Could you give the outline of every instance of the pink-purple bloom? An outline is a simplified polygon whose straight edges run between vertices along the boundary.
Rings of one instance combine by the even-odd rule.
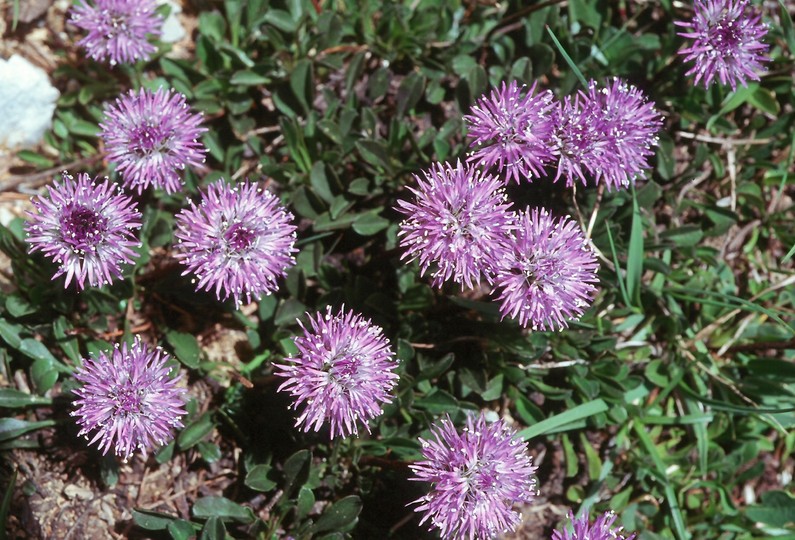
[[[294,399],[293,408],[304,407],[295,424],[306,432],[310,430],[319,431],[324,424],[330,424],[330,437],[357,435],[360,422],[369,431],[368,421],[381,415],[383,406],[393,400],[391,393],[400,377],[395,371],[398,365],[388,339],[384,336],[381,328],[359,314],[343,308],[335,315],[329,306],[324,313],[319,312],[309,318],[309,328],[300,322],[304,336],[296,336],[294,341],[299,354],[287,359],[290,364],[276,364],[276,375],[287,379],[277,390],[289,392]]]
[[[658,142],[657,133],[662,126],[660,115],[640,90],[615,77],[601,88],[593,79],[589,82],[587,92],[580,91],[574,96],[568,96],[559,104],[555,114],[556,127],[551,142],[558,160],[555,182],[563,176],[568,187],[578,181],[584,184],[603,182],[609,190],[627,187],[649,167],[648,160]]]
[[[463,116],[472,139],[471,146],[475,148],[468,161],[488,169],[497,164],[498,170],[506,175],[506,181],[514,180],[518,183],[522,179],[530,179],[541,176],[544,166],[552,160],[552,147],[548,144],[554,128],[552,113],[555,105],[552,93],[548,89],[537,93],[535,84],[527,90],[513,81],[508,86],[503,82],[501,89],[494,89],[489,96],[482,96],[472,108],[470,115]]]
[[[147,60],[158,49],[148,41],[148,36],[158,37],[161,33],[163,20],[156,12],[155,0],[94,0],[92,5],[83,0],[79,0],[78,4],[71,8],[71,23],[88,32],[86,36],[77,43],[85,49],[89,57],[98,61],[108,60],[111,65],[134,63],[140,60]]]
[[[695,75],[695,84],[702,82],[705,88],[709,87],[716,78],[723,84],[730,84],[734,91],[738,82],[747,87],[747,80],[759,80],[759,72],[764,70],[763,63],[771,59],[765,55],[769,46],[761,41],[767,33],[768,28],[761,20],[761,16],[754,13],[747,0],[694,0],[694,15],[692,21],[676,21],[675,24],[687,30],[677,35],[693,40],[691,45],[680,50],[679,54],[685,55],[685,62],[694,62],[693,66],[685,75]]]
[[[654,154],[653,148],[658,144],[657,132],[662,128],[661,117],[652,104],[639,89],[618,78],[613,78],[607,85],[599,87],[594,80],[589,83],[587,97],[596,115],[601,136],[597,138],[597,146],[601,146],[603,158],[596,172],[599,181],[603,182],[609,190],[627,187],[649,168],[648,158]]]
[[[122,276],[121,266],[126,263],[132,263],[139,255],[133,250],[141,245],[135,237],[134,231],[141,227],[141,216],[131,198],[124,195],[119,187],[111,183],[108,179],[92,181],[87,173],[79,174],[76,181],[65,171],[60,183],[56,181],[49,189],[49,196],[36,196],[31,201],[38,213],[29,213],[30,220],[26,225],[30,253],[40,251],[60,266],[52,279],[65,275],[65,288],[74,279],[79,289],[83,289],[86,281],[92,286],[97,287],[107,284]]]
[[[183,183],[181,172],[187,167],[202,167],[207,150],[198,139],[207,129],[202,127],[203,115],[191,111],[183,94],[161,88],[153,92],[142,87],[137,93],[133,90],[117,99],[114,104],[105,104],[105,117],[99,125],[102,130],[100,136],[104,142],[108,160],[114,164],[125,185],[139,193],[151,185],[171,193],[181,190]]]
[[[598,263],[580,227],[570,217],[555,218],[546,210],[537,208],[520,213],[511,251],[495,280],[502,315],[517,319],[521,326],[539,330],[555,330],[567,327],[570,320],[578,319],[589,305],[596,290]]]
[[[176,256],[187,268],[183,274],[194,274],[198,280],[196,284],[197,290],[214,290],[218,300],[226,300],[231,296],[238,307],[244,298],[247,303],[278,290],[277,280],[285,276],[287,269],[295,264],[295,226],[291,224],[293,216],[280,202],[276,196],[256,184],[247,181],[236,185],[229,185],[222,179],[208,185],[198,205],[189,200],[189,208],[183,209],[176,217]]]
[[[557,161],[556,182],[562,177],[570,188],[577,180],[586,185],[589,177],[598,178],[601,170],[610,164],[611,156],[607,155],[599,142],[603,135],[599,129],[598,114],[583,92],[579,92],[573,96],[567,96],[559,103],[555,112],[555,129],[551,143],[555,148]]]
[[[621,527],[614,527],[613,525],[618,516],[611,510],[599,516],[592,524],[589,520],[587,513],[575,519],[570,513],[569,517],[570,525],[566,524],[562,530],[554,530],[552,536],[552,540],[633,540],[637,535],[633,534],[626,536]]]
[[[406,217],[399,227],[400,245],[407,249],[402,258],[412,260],[418,259],[422,275],[432,267],[433,285],[439,287],[448,279],[473,289],[483,277],[491,283],[494,271],[508,247],[507,240],[514,218],[501,181],[459,161],[456,166],[436,164],[423,173],[424,178],[415,175],[417,188],[408,188],[415,196],[414,202],[398,201],[398,208]]]
[[[420,439],[423,459],[409,466],[416,475],[410,479],[431,483],[430,492],[416,501],[415,511],[424,513],[421,524],[427,521],[438,531],[443,540],[474,539],[491,539],[515,529],[522,516],[513,509],[514,505],[532,502],[536,494],[535,467],[529,454],[527,444],[518,439],[515,432],[501,420],[490,424],[482,413],[478,416],[470,415],[462,432],[457,431],[449,417],[443,418],[431,428],[431,438]]]
[[[82,366],[77,369],[74,377],[83,385],[73,392],[78,396],[74,403],[78,408],[70,414],[77,418],[77,423],[80,427],[79,436],[85,436],[90,445],[98,442],[98,448],[105,455],[112,446],[114,453],[125,461],[138,449],[145,458],[149,450],[157,448],[170,440],[172,429],[182,427],[181,418],[186,414],[184,394],[185,390],[177,386],[180,376],[170,376],[171,368],[166,365],[170,357],[159,348],[151,349],[137,336],[131,347],[126,344],[118,345],[108,354],[102,352],[95,358],[84,359]]]

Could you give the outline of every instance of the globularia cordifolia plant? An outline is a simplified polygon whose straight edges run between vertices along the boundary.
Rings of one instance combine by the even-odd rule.
[[[140,60],[149,60],[152,53],[158,49],[148,41],[148,36],[157,37],[161,35],[163,20],[156,12],[155,0],[94,0],[92,5],[85,0],[79,0],[79,3],[71,8],[71,22],[80,29],[87,31],[87,35],[77,43],[83,47],[90,58],[102,62],[107,60],[110,65],[135,63]]]
[[[415,511],[423,513],[421,524],[428,521],[444,540],[473,539],[488,539],[515,529],[522,518],[513,506],[532,502],[536,494],[535,467],[528,452],[527,444],[516,437],[516,432],[501,420],[489,424],[483,413],[477,416],[470,414],[462,431],[457,430],[449,417],[444,417],[431,427],[431,438],[420,440],[423,459],[409,465],[415,475],[411,480],[431,483],[428,494],[415,501]]]
[[[570,514],[568,523],[561,529],[553,531],[552,540],[633,540],[636,535],[632,534],[628,536],[624,534],[621,527],[612,526],[617,518],[615,512],[609,511],[599,516],[592,524],[590,521],[587,513],[577,518]]]
[[[759,81],[759,72],[764,70],[763,63],[771,60],[765,54],[769,46],[761,41],[768,32],[768,28],[761,20],[761,15],[756,13],[746,0],[694,0],[694,18],[689,21],[677,21],[673,23],[687,30],[677,35],[693,40],[692,44],[679,50],[678,54],[685,55],[684,61],[695,63],[685,75],[695,75],[695,84],[702,83],[707,89],[716,78],[724,85],[729,84],[733,90],[740,84],[747,86],[747,80]]]
[[[83,385],[73,392],[79,397],[73,402],[78,408],[70,414],[77,418],[77,423],[81,428],[78,435],[90,439],[88,444],[97,443],[104,456],[112,446],[114,453],[126,462],[137,449],[145,457],[149,451],[166,443],[171,437],[172,430],[183,426],[181,419],[186,413],[184,406],[185,389],[178,386],[180,376],[172,377],[170,367],[166,365],[170,357],[159,348],[152,349],[137,336],[132,345],[117,344],[109,354],[101,353],[95,358],[84,359],[74,376]]]
[[[137,93],[133,90],[117,99],[114,104],[106,104],[104,112],[105,117],[99,125],[102,130],[100,136],[104,142],[108,160],[114,164],[126,187],[141,194],[149,185],[172,193],[182,189],[183,183],[181,175],[186,167],[201,167],[205,160],[206,148],[198,139],[207,129],[201,126],[203,119],[201,114],[192,112],[183,94],[161,88],[155,91],[141,88]]]
[[[570,320],[579,318],[590,304],[596,290],[598,263],[595,256],[578,224],[567,216],[555,218],[546,210],[537,208],[532,210],[527,209],[519,214],[513,240],[513,249],[509,251],[495,281],[502,315],[517,319],[521,326],[539,330],[553,330],[566,328]]]
[[[501,88],[492,90],[490,95],[484,95],[472,106],[471,114],[464,116],[469,135],[473,139],[470,146],[476,148],[467,160],[484,168],[489,168],[495,165],[500,173],[504,173],[506,181],[515,180],[518,184],[522,178],[527,180],[544,175],[544,166],[552,161],[553,151],[550,142],[554,128],[552,113],[555,106],[554,96],[548,89],[536,93],[536,84],[528,89],[514,81],[507,85],[503,82]]]
[[[98,287],[109,283],[122,276],[121,265],[132,262],[139,256],[134,249],[141,246],[133,231],[141,227],[141,215],[131,198],[123,194],[121,188],[105,178],[92,181],[87,173],[78,174],[77,180],[64,171],[60,184],[57,180],[49,188],[49,196],[37,196],[30,199],[38,213],[29,213],[30,220],[26,223],[27,241],[30,253],[39,251],[59,265],[53,279],[65,274],[65,288],[74,280],[79,289],[83,289],[87,280],[91,286]]]
[[[292,223],[294,217],[280,202],[277,197],[257,184],[246,181],[233,186],[220,179],[208,186],[202,194],[199,205],[189,200],[189,207],[177,213],[175,237],[179,240],[175,246],[176,258],[187,267],[183,275],[192,274],[197,277],[196,290],[214,290],[218,300],[234,299],[235,305],[239,307],[244,299],[247,303],[278,290],[278,282],[295,263],[295,227]]]
[[[336,315],[329,306],[326,311],[310,315],[308,328],[299,320],[304,335],[293,338],[299,354],[286,359],[286,364],[275,364],[275,375],[288,379],[277,389],[289,392],[294,399],[293,408],[304,407],[295,424],[306,432],[310,430],[319,431],[324,424],[330,424],[330,438],[357,435],[360,422],[369,431],[368,421],[381,415],[383,406],[393,400],[391,393],[400,377],[395,371],[398,365],[388,339],[384,336],[381,328],[359,314],[342,307]]]
[[[406,216],[399,229],[400,243],[406,250],[401,258],[411,260],[419,259],[422,276],[432,267],[433,286],[439,287],[449,280],[472,289],[484,278],[491,283],[495,269],[508,247],[508,234],[513,227],[514,215],[510,210],[511,204],[507,199],[502,182],[498,178],[481,172],[459,161],[455,166],[436,163],[420,177],[416,174],[417,188],[407,187],[415,196],[414,202],[398,201],[398,210]]]

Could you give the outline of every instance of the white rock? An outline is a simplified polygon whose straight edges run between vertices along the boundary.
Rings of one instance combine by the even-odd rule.
[[[185,37],[186,32],[180,21],[178,16],[182,11],[182,6],[173,0],[158,0],[158,5],[169,5],[171,8],[170,14],[165,20],[161,29],[162,33],[159,39],[163,42],[173,43],[179,41]]]
[[[11,149],[34,146],[40,142],[46,130],[50,128],[55,107],[55,103],[59,96],[58,90],[53,87],[46,72],[20,56],[14,54],[8,61],[0,59],[0,106],[0,148]]]

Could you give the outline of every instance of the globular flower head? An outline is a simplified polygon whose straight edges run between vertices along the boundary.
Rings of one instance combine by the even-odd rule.
[[[180,377],[170,377],[170,368],[165,365],[169,358],[160,348],[151,349],[137,337],[131,347],[126,344],[118,345],[108,354],[102,353],[95,358],[84,359],[81,367],[76,370],[75,377],[83,385],[73,392],[79,397],[75,402],[77,409],[70,414],[77,417],[77,423],[81,428],[78,435],[90,438],[89,445],[97,443],[104,456],[112,446],[114,453],[126,462],[137,449],[146,457],[148,451],[164,444],[171,438],[172,429],[182,427],[181,419],[186,413],[184,396],[185,390],[177,386]]]
[[[114,278],[121,278],[121,264],[130,263],[139,255],[132,249],[140,246],[134,235],[134,230],[141,227],[141,216],[131,198],[124,195],[121,190],[107,179],[92,181],[87,174],[79,174],[76,181],[65,171],[60,183],[56,182],[49,189],[49,196],[36,196],[31,201],[38,213],[29,213],[30,221],[26,224],[27,238],[30,253],[40,251],[60,266],[52,279],[65,274],[65,288],[74,279],[79,289],[83,289],[87,280],[90,285],[97,287],[111,283]]]
[[[200,167],[204,161],[206,149],[198,139],[207,129],[202,126],[202,115],[191,111],[183,94],[161,88],[154,92],[141,88],[137,94],[134,90],[116,100],[114,104],[106,104],[104,112],[105,117],[99,125],[102,130],[100,136],[104,142],[108,160],[114,163],[125,185],[141,194],[150,184],[171,193],[181,190],[183,184],[181,173],[187,166]]]
[[[578,319],[590,304],[596,288],[598,263],[579,226],[567,216],[558,219],[554,218],[544,209],[526,210],[519,215],[513,249],[495,281],[499,294],[501,315],[516,318],[521,326],[541,330],[566,328],[569,320]]]
[[[298,350],[297,356],[287,359],[292,363],[285,365],[276,364],[276,375],[287,379],[277,390],[289,391],[294,399],[293,408],[304,407],[296,423],[305,432],[311,430],[318,431],[326,423],[330,423],[330,438],[358,434],[358,424],[362,423],[369,432],[368,421],[382,414],[382,406],[392,401],[391,393],[399,378],[395,371],[398,364],[382,329],[360,315],[342,308],[336,315],[329,306],[325,312],[309,316],[309,328],[300,323],[305,335],[295,337],[295,345]]]
[[[293,216],[273,194],[248,181],[232,186],[221,179],[209,185],[198,206],[192,202],[176,216],[176,256],[187,268],[183,275],[191,273],[197,277],[197,290],[215,290],[217,299],[225,300],[232,296],[238,307],[244,297],[247,303],[278,290],[277,280],[285,276],[287,269],[295,264],[295,226],[291,224]]]
[[[415,196],[415,202],[398,201],[398,210],[407,216],[400,226],[401,245],[407,250],[401,258],[419,259],[422,275],[432,266],[433,285],[439,287],[448,279],[473,289],[484,276],[489,282],[507,247],[507,236],[513,225],[513,214],[501,183],[497,178],[487,175],[459,161],[456,166],[436,164],[423,173],[424,178],[416,177],[418,188],[408,188]]]
[[[570,514],[569,518],[571,522],[571,526],[566,526],[565,529],[553,531],[552,540],[630,540],[634,539],[636,535],[625,536],[622,531],[621,527],[612,527],[617,517],[614,512],[610,511],[601,515],[591,524],[587,514],[575,518]]]
[[[147,35],[160,36],[163,22],[162,18],[156,14],[156,5],[154,0],[94,0],[92,5],[83,0],[79,0],[78,4],[71,8],[71,22],[89,33],[77,44],[83,47],[90,58],[99,61],[108,60],[111,65],[119,63],[134,63],[140,60],[149,60],[151,54],[158,49],[147,40]]]
[[[598,181],[604,182],[608,189],[627,187],[649,167],[648,158],[654,154],[653,148],[658,144],[657,132],[661,129],[662,123],[660,115],[646,98],[642,91],[618,78],[614,79],[606,85],[601,87],[593,80],[589,83],[587,97],[589,102],[588,107],[597,116],[592,121],[598,125],[598,132],[602,135],[596,138],[596,143],[603,157],[594,173]]]
[[[571,188],[577,180],[586,185],[589,177],[598,178],[602,170],[610,167],[613,161],[613,156],[609,155],[601,142],[603,138],[598,111],[583,92],[579,92],[573,96],[566,96],[563,101],[559,102],[554,113],[555,127],[551,140],[557,160],[557,170],[554,181],[564,178],[567,186]]]
[[[695,75],[695,85],[702,81],[705,88],[709,87],[717,76],[722,84],[730,84],[734,91],[738,82],[747,87],[747,80],[759,80],[758,72],[763,70],[763,63],[771,60],[765,54],[769,46],[761,41],[768,31],[759,14],[755,14],[749,6],[748,0],[694,0],[694,18],[690,21],[677,21],[674,23],[686,29],[677,35],[694,40],[690,46],[682,48],[678,53],[686,56],[684,61],[696,63],[685,75]]]
[[[423,459],[408,466],[416,473],[412,480],[432,483],[430,492],[413,503],[419,503],[415,511],[424,513],[421,523],[430,520],[432,527],[438,529],[443,540],[472,539],[491,539],[502,533],[514,530],[520,521],[520,514],[513,509],[514,504],[530,503],[536,495],[535,467],[528,452],[527,444],[516,438],[516,433],[502,421],[488,424],[482,412],[477,418],[470,414],[463,432],[458,432],[448,416],[431,428],[431,439],[421,440]]]
[[[616,77],[601,87],[593,80],[589,82],[587,92],[579,91],[573,98],[568,95],[555,111],[556,128],[551,141],[559,162],[555,179],[565,178],[567,186],[572,186],[577,180],[586,185],[590,180],[595,183],[604,182],[608,189],[627,187],[649,167],[648,160],[658,142],[657,133],[662,126],[660,115],[640,90]]]
[[[501,89],[494,89],[489,96],[482,96],[472,108],[471,114],[464,116],[472,141],[471,146],[476,148],[467,161],[488,168],[496,164],[500,172],[504,172],[508,181],[512,179],[518,183],[523,178],[528,179],[541,176],[544,165],[553,159],[548,140],[554,128],[552,113],[554,106],[554,97],[548,89],[537,93],[535,84],[525,92],[525,86],[519,86],[515,80],[508,85],[503,83]]]

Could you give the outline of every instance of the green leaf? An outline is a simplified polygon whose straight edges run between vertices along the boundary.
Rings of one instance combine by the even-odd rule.
[[[256,518],[251,508],[243,506],[221,496],[207,496],[199,499],[195,502],[191,510],[193,516],[202,519],[209,519],[213,517],[223,520],[230,520],[239,522],[245,524],[253,523]]]
[[[178,518],[174,516],[159,512],[147,510],[142,510],[132,509],[133,522],[140,527],[147,530],[157,531],[166,530],[169,524]]]
[[[391,171],[391,167],[388,153],[385,146],[380,142],[372,140],[361,140],[356,142],[356,147],[363,159],[371,165],[377,168],[388,172]]]
[[[0,418],[0,441],[7,441],[18,437],[26,433],[40,429],[56,425],[56,420],[45,420],[33,422],[26,421],[15,418]]]
[[[306,482],[309,474],[311,462],[311,454],[308,450],[302,449],[290,456],[284,463],[283,472],[285,480],[281,500],[288,500],[295,490]]]
[[[389,226],[390,221],[378,215],[377,212],[368,212],[356,218],[352,225],[353,230],[358,234],[365,236],[372,236],[385,229]]]
[[[528,440],[544,435],[562,431],[566,426],[575,422],[607,411],[609,406],[601,399],[597,399],[592,401],[585,403],[541,421],[532,426],[521,431],[517,434],[521,439]]]
[[[786,4],[783,0],[778,0],[780,9],[779,12],[779,17],[781,24],[781,29],[788,46],[791,55],[795,50],[795,31],[793,28],[793,23]]]
[[[22,341],[20,335],[23,329],[23,327],[17,324],[12,323],[0,317],[0,337],[10,346],[14,349],[19,349]]]
[[[268,84],[272,82],[270,78],[259,74],[253,71],[243,70],[245,71],[238,71],[233,74],[229,82],[234,85],[247,86],[258,86]]]
[[[304,519],[311,511],[316,499],[312,490],[305,485],[300,488],[296,503],[296,516],[298,520]]]
[[[68,126],[69,131],[74,134],[89,137],[96,137],[99,131],[99,128],[97,124],[88,122],[83,120],[75,120],[72,124]]]
[[[288,33],[292,33],[296,31],[297,25],[290,14],[286,11],[279,9],[270,8],[266,13],[264,17],[264,21],[282,31]]]
[[[413,72],[404,78],[397,90],[397,97],[396,116],[401,117],[414,108],[419,101],[424,91],[425,83],[425,78],[417,72]]]
[[[53,325],[53,332],[58,344],[69,359],[76,363],[81,362],[81,355],[79,349],[78,341],[76,337],[68,335],[67,331],[72,329],[72,326],[64,316],[60,316],[55,321]]]
[[[196,535],[196,528],[193,523],[182,519],[175,519],[168,524],[167,529],[170,535],[173,540],[189,540]]]
[[[350,495],[336,502],[324,512],[315,524],[310,529],[311,532],[339,531],[345,529],[351,525],[357,520],[362,508],[362,503],[358,496],[354,495]]]
[[[226,536],[226,529],[224,523],[220,518],[213,516],[208,519],[203,527],[197,540],[225,540]]]
[[[171,346],[176,357],[186,366],[193,369],[198,368],[199,364],[200,356],[201,351],[198,342],[194,336],[190,334],[172,330],[166,331],[166,339]]]
[[[438,388],[433,390],[427,395],[415,400],[414,406],[427,411],[432,414],[452,413],[457,412],[460,408],[460,403],[454,396],[447,392]]]
[[[246,486],[256,491],[266,492],[270,491],[276,487],[277,483],[268,477],[272,469],[271,465],[265,465],[263,464],[254,466],[247,474],[244,482]]]
[[[749,102],[758,109],[766,113],[774,116],[778,116],[780,112],[780,106],[776,98],[776,95],[770,90],[760,86],[750,95]]]
[[[697,245],[705,235],[699,226],[687,225],[681,227],[668,229],[660,233],[660,238],[671,242],[678,247],[691,247]]]
[[[290,87],[307,114],[310,112],[313,99],[314,87],[312,63],[309,59],[304,58],[300,60],[293,66],[293,70],[290,76]]]
[[[29,406],[42,405],[51,405],[53,401],[51,398],[44,397],[33,395],[11,388],[0,388],[0,407],[5,408],[21,408]]]
[[[198,443],[214,429],[215,423],[211,414],[208,410],[198,418],[185,427],[179,435],[177,439],[177,443],[181,449],[185,450],[192,447]]]
[[[746,516],[753,521],[763,523],[775,527],[782,528],[789,524],[795,523],[795,496],[784,491],[775,490],[762,493],[760,504],[749,506],[746,510]]]
[[[22,160],[32,164],[40,168],[45,169],[52,168],[55,164],[52,160],[41,155],[35,152],[28,150],[21,150],[17,152],[17,157]]]

